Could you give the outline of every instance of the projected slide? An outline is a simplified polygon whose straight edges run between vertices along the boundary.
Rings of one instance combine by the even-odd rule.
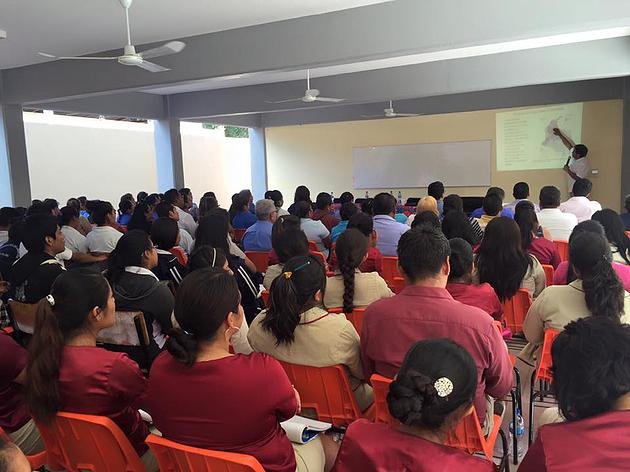
[[[505,171],[560,168],[564,166],[569,155],[568,150],[552,132],[553,128],[558,127],[576,143],[581,143],[582,113],[583,103],[574,103],[523,110],[496,113],[496,141],[497,171]]]

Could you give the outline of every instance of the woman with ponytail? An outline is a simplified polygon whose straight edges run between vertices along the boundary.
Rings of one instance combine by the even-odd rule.
[[[335,247],[335,251],[338,269],[335,271],[335,275],[327,279],[324,305],[330,308],[342,307],[345,313],[352,313],[355,306],[364,307],[379,299],[390,297],[394,295],[387,285],[384,279],[376,272],[362,273],[358,268],[367,260],[368,248],[368,239],[357,229],[352,228],[346,230],[338,239]]]
[[[560,262],[560,256],[557,247],[551,240],[542,236],[542,229],[539,224],[533,203],[523,200],[516,204],[514,218],[519,227],[521,235],[522,246],[525,251],[538,259],[541,264],[550,265],[556,269]]]
[[[258,315],[252,322],[248,336],[250,344],[255,351],[266,353],[282,361],[296,364],[319,367],[341,364],[346,366],[350,383],[360,408],[365,411],[373,402],[373,391],[365,380],[360,353],[360,339],[354,327],[343,314],[329,314],[322,304],[325,295],[326,281],[325,269],[319,259],[312,255],[293,257],[284,266],[284,272],[272,282],[270,293],[269,308]]]
[[[612,255],[607,239],[600,234],[589,232],[580,232],[570,238],[569,255],[573,269],[577,278],[568,285],[562,286],[550,286],[534,301],[527,314],[523,327],[523,331],[529,343],[521,354],[522,359],[531,362],[535,359],[535,353],[543,342],[545,329],[562,330],[571,321],[590,316],[612,319],[626,323],[630,322],[630,294],[625,289],[611,266]]]
[[[39,302],[34,333],[29,345],[29,356],[26,372],[26,396],[28,407],[35,420],[44,424],[50,423],[59,411],[105,416],[113,420],[127,436],[136,451],[142,458],[148,470],[157,470],[157,464],[144,442],[149,430],[137,411],[146,391],[146,380],[136,363],[123,353],[113,352],[96,347],[98,332],[113,325],[115,320],[115,303],[109,284],[103,276],[93,272],[75,270],[63,273],[55,281],[48,296]]]
[[[387,401],[390,414],[402,424],[395,426],[361,419],[349,424],[334,467],[336,472],[399,470],[410,470],[426,472],[451,471],[490,472],[495,470],[492,462],[471,456],[463,451],[444,445],[449,432],[458,422],[472,410],[477,386],[477,372],[474,361],[466,350],[450,339],[432,339],[416,342],[407,353],[397,376],[390,386]]]
[[[221,268],[209,267],[191,272],[183,281],[177,292],[174,313],[180,327],[171,331],[166,351],[159,355],[152,366],[147,397],[151,413],[156,426],[166,438],[191,446],[253,455],[266,470],[281,472],[308,470],[323,470],[324,463],[322,446],[319,440],[294,449],[279,424],[300,411],[299,396],[292,386],[280,364],[266,354],[254,353],[250,355],[230,353],[231,338],[240,330],[244,319],[237,282],[234,277]]]

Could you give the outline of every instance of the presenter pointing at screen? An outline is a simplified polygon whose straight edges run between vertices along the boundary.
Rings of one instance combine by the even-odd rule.
[[[563,168],[567,175],[568,193],[572,192],[573,185],[575,181],[581,178],[587,178],[590,171],[590,163],[587,157],[588,149],[584,144],[574,144],[572,140],[568,137],[558,128],[553,128],[553,133],[560,138],[564,145],[569,149],[571,154]]]

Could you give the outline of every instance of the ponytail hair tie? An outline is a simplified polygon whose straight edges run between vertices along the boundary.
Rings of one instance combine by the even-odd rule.
[[[287,280],[290,279],[293,273],[294,272],[287,271],[289,272],[285,272],[282,274]]]
[[[55,305],[55,301],[54,297],[50,294],[49,294],[45,297],[47,301],[53,308]]]

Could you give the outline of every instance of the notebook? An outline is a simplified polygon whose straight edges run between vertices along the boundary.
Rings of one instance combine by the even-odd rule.
[[[288,420],[280,423],[290,441],[294,443],[303,444],[307,443],[316,437],[321,432],[326,431],[332,427],[332,424],[303,417],[296,415]]]

